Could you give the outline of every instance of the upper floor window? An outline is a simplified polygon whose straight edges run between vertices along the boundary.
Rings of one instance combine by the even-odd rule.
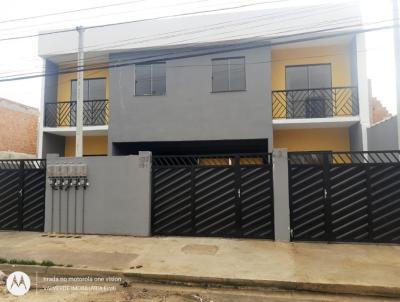
[[[331,64],[317,64],[315,65],[309,65],[287,66],[286,69],[286,90],[316,89],[327,88],[332,88]]]
[[[84,82],[84,95],[83,99],[86,101],[87,100],[105,100],[106,98],[106,79],[104,78],[95,78],[93,79],[85,79]],[[71,84],[71,100],[76,102],[77,98],[77,81],[72,79]]]
[[[166,69],[165,62],[159,62],[161,63],[141,64],[135,64],[135,96],[160,95],[165,95],[166,91]]]
[[[241,91],[246,89],[245,68],[245,57],[237,57],[233,58],[228,58],[212,59],[212,92],[220,92],[237,91]]]

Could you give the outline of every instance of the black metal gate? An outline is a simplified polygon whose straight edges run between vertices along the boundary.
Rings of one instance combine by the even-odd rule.
[[[178,156],[154,156],[152,168],[152,231],[153,235],[207,236],[274,239],[273,191],[271,154],[231,154],[230,155]]]
[[[297,152],[289,154],[289,172],[290,204],[292,240],[314,241],[400,243],[400,151],[385,152]]]
[[[0,230],[43,231],[44,227],[46,169],[46,160],[33,159],[31,160],[0,160]]]

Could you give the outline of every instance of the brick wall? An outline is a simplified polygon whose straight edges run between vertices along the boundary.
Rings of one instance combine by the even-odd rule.
[[[21,153],[36,154],[37,144],[38,121],[39,113],[32,108],[14,103],[10,106],[0,106],[0,151],[11,151]],[[20,108],[16,107],[20,106]]]
[[[374,97],[370,99],[371,113],[371,123],[374,124],[378,123],[391,117],[392,116],[388,111],[377,98]]]

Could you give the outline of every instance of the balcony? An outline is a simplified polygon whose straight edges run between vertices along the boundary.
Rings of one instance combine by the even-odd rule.
[[[334,117],[357,116],[359,112],[358,91],[357,87],[334,87],[332,88],[312,89],[286,90],[272,91],[272,111],[273,119],[304,119],[323,118]]]
[[[45,123],[45,127],[76,127],[76,101],[72,101],[70,102],[63,102],[45,103]],[[109,113],[109,100],[88,100],[83,102],[83,122],[84,126],[99,126],[108,125]]]

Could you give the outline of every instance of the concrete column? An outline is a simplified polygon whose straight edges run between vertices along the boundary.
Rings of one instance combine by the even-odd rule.
[[[370,125],[370,115],[369,92],[369,83],[367,75],[367,62],[366,55],[365,34],[361,33],[356,35],[356,46],[357,68],[357,72],[359,104],[359,112],[361,128],[362,143],[363,151],[368,151],[367,129]]]
[[[289,187],[288,164],[288,153],[287,149],[273,149],[273,178],[274,200],[274,216],[275,236],[275,240],[278,241],[290,242],[290,220],[289,197]]]

